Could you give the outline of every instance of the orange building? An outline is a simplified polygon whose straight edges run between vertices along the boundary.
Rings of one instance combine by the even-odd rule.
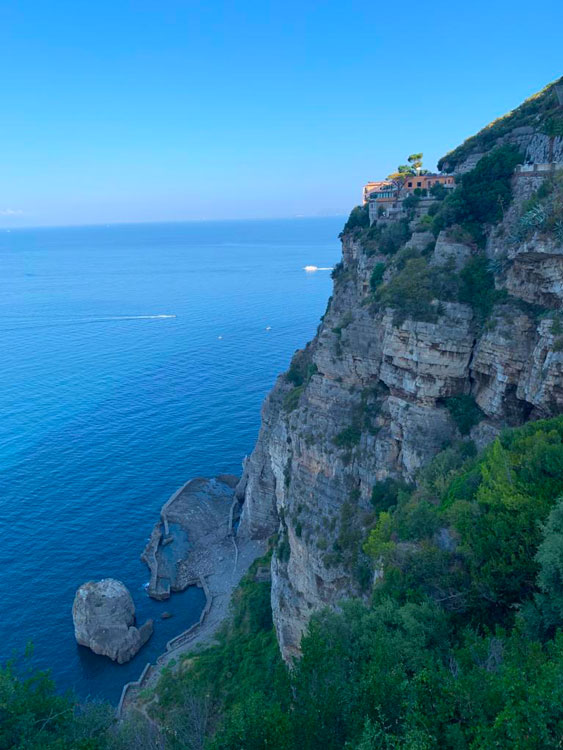
[[[413,175],[408,177],[404,185],[403,190],[408,193],[413,191],[418,188],[422,190],[430,190],[430,188],[437,184],[441,184],[447,188],[455,188],[455,179],[452,175],[429,174],[422,174],[420,175]]]

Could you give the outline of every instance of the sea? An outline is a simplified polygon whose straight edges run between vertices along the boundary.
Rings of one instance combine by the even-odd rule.
[[[20,672],[48,668],[60,691],[73,690],[79,697],[117,702],[124,684],[138,677],[147,661],[155,661],[169,639],[199,619],[203,604],[203,593],[195,587],[157,603],[145,595],[149,572],[139,558],[164,501],[190,477],[241,473],[242,460],[252,451],[259,430],[261,403],[279,373],[287,369],[292,354],[314,336],[331,291],[330,269],[340,258],[339,234],[343,217],[330,218],[147,224],[0,230],[0,662],[11,660]],[[139,621],[155,618],[155,635],[133,660],[122,666],[75,644],[71,612],[75,591],[84,581],[118,577],[131,590]],[[165,609],[173,615],[170,619],[159,619]],[[305,271],[307,264],[324,270]]]

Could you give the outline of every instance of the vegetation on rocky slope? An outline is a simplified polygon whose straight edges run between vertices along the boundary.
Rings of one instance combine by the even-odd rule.
[[[476,134],[465,141],[458,147],[447,154],[438,162],[438,169],[448,171],[452,171],[471,154],[477,152],[483,153],[491,149],[500,138],[517,128],[525,126],[532,126],[550,136],[563,135],[563,111],[559,105],[554,86],[563,83],[563,78],[546,86],[546,87],[526,100],[519,106],[507,114],[496,119]]]
[[[443,229],[453,225],[460,225],[478,245],[483,243],[485,227],[500,220],[512,199],[511,181],[515,166],[524,159],[518,149],[510,145],[505,145],[497,148],[481,159],[475,168],[462,176],[455,190],[442,201],[433,219],[433,230],[436,235]]]
[[[223,697],[213,682],[218,672],[209,656],[195,657],[200,667],[187,669],[180,681],[194,688],[194,673],[203,691],[215,696],[218,723],[209,747],[224,749],[366,748],[556,748],[563,739],[563,577],[561,573],[561,541],[563,530],[563,417],[509,431],[479,456],[469,442],[445,450],[421,474],[414,489],[401,486],[392,492],[365,544],[379,573],[369,601],[344,602],[339,611],[316,614],[302,643],[303,657],[282,680],[280,663],[273,656],[267,668],[241,668],[247,658],[232,659]],[[237,634],[237,647],[250,656],[267,631],[260,629]],[[270,628],[265,597],[263,625]],[[246,598],[255,584],[247,583]]]

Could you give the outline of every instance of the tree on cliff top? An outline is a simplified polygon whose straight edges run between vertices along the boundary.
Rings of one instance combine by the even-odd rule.
[[[391,181],[398,190],[402,189],[405,183],[408,178],[418,174],[424,174],[428,171],[422,169],[423,160],[423,152],[411,154],[407,160],[408,164],[399,165],[396,171],[388,175],[387,179]]]

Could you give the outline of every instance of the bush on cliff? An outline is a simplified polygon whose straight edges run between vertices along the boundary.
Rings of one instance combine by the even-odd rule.
[[[394,320],[397,325],[401,323],[407,318],[423,321],[435,321],[437,317],[437,308],[432,303],[434,296],[433,291],[431,270],[425,258],[414,258],[407,261],[403,270],[388,282],[377,289],[376,299],[381,306],[394,308],[395,312]]]
[[[476,403],[474,398],[469,395],[461,394],[461,395],[450,397],[445,400],[445,404],[453,419],[461,435],[468,435],[471,429],[482,420],[485,416]]]
[[[457,187],[441,204],[433,219],[433,229],[435,234],[449,226],[460,224],[473,236],[478,245],[483,243],[483,226],[499,222],[512,200],[511,180],[516,166],[523,158],[518,149],[510,145],[498,147],[481,159],[473,170],[463,175]]]
[[[350,233],[356,230],[360,230],[365,228],[369,228],[369,205],[367,203],[361,206],[357,206],[353,208],[343,229],[341,235]]]
[[[411,236],[411,232],[409,228],[409,222],[406,220],[400,220],[400,221],[387,224],[381,228],[378,240],[378,248],[381,253],[385,255],[393,255],[406,243]]]
[[[379,285],[376,289],[374,297],[376,305],[380,307],[391,307],[394,311],[394,324],[399,325],[405,320],[409,318],[415,321],[436,322],[442,310],[440,302],[457,300],[459,295],[459,278],[448,265],[441,267],[431,266],[426,257],[421,256],[416,250],[405,248],[398,255],[394,268],[399,271],[388,283]]]
[[[373,292],[375,292],[377,288],[383,280],[383,277],[386,267],[384,263],[377,263],[372,272],[370,278],[370,287]]]

